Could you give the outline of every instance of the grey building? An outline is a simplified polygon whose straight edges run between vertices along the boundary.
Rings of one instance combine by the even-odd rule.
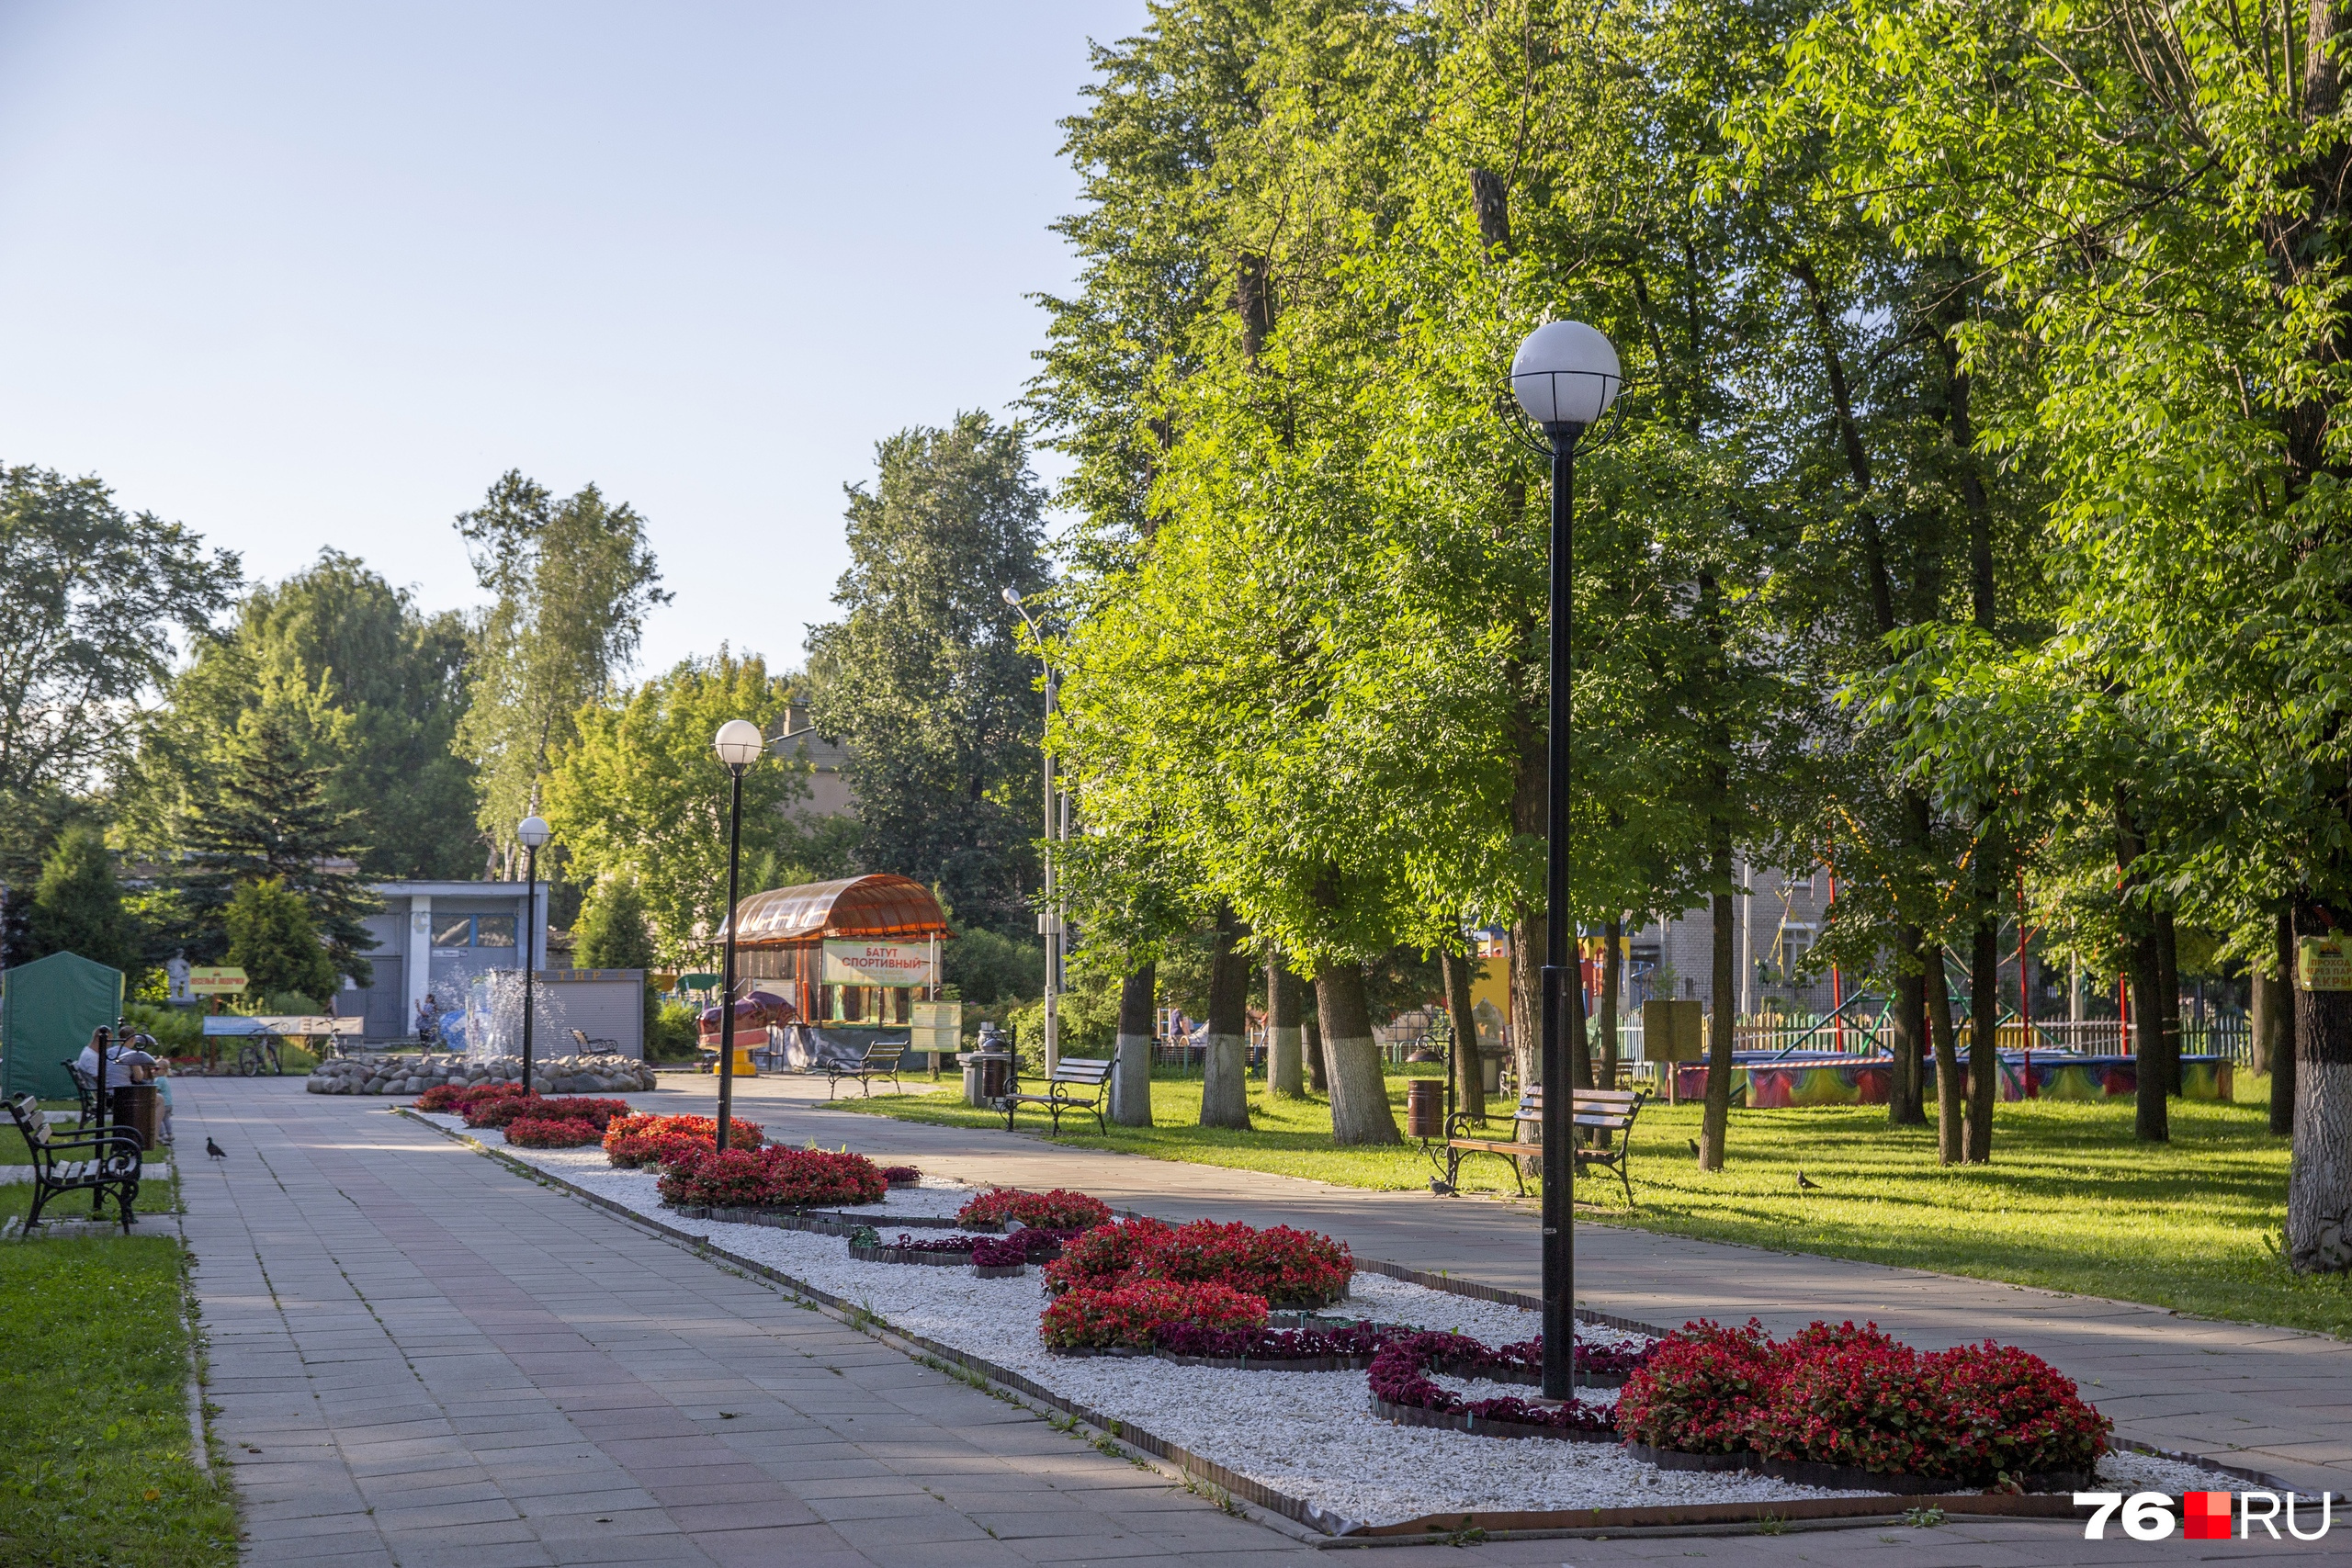
[[[1744,1016],[1766,1010],[1826,1013],[1832,1008],[1830,976],[1804,976],[1802,963],[1823,930],[1830,893],[1827,871],[1816,868],[1810,875],[1786,874],[1736,860],[1735,880],[1748,892],[1735,896],[1736,1010]],[[1626,979],[1628,1010],[1653,997],[1699,999],[1713,1006],[1713,922],[1704,906],[1667,921],[1656,922],[1628,933]],[[1850,998],[1859,977],[1847,976],[1843,990]]]
[[[793,814],[811,819],[854,813],[855,797],[843,772],[846,750],[838,742],[825,739],[812,727],[806,704],[792,702],[767,739],[769,753],[784,761],[805,761],[810,766],[808,799],[793,807]]]
[[[370,887],[383,901],[383,910],[363,919],[379,944],[368,953],[376,974],[369,988],[348,987],[336,998],[335,1011],[342,1016],[363,1016],[368,1037],[390,1038],[412,1033],[417,1008],[430,993],[444,1009],[459,1005],[475,979],[494,971],[520,969],[524,934],[529,933],[533,968],[547,968],[547,882],[538,882],[536,909],[531,907],[526,886],[518,882],[386,882]]]

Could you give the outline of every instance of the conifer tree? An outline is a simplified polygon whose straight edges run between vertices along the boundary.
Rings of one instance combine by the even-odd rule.
[[[267,877],[240,883],[223,912],[228,960],[247,973],[249,994],[264,997],[292,992],[321,1002],[335,990],[338,964],[322,942],[308,903],[277,877]]]
[[[66,951],[131,974],[140,964],[140,945],[124,911],[111,859],[99,830],[86,824],[68,828],[59,838],[43,864],[29,918],[30,958]]]

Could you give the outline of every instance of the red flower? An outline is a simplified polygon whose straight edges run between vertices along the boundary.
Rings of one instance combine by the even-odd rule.
[[[604,1145],[611,1164],[626,1169],[661,1162],[688,1146],[697,1145],[704,1148],[715,1147],[716,1118],[686,1115],[665,1116],[641,1113],[615,1118],[606,1128]],[[763,1130],[757,1124],[736,1120],[730,1122],[730,1147],[753,1148],[763,1142]]]
[[[1216,1330],[1257,1326],[1265,1323],[1269,1307],[1264,1299],[1214,1283],[1138,1280],[1108,1290],[1077,1289],[1069,1291],[1048,1307],[1040,1321],[1040,1337],[1049,1345],[1063,1347],[1148,1347],[1162,1325],[1183,1322]]]
[[[523,1117],[509,1122],[505,1128],[505,1141],[518,1146],[539,1148],[566,1148],[585,1146],[598,1143],[601,1135],[592,1123],[584,1121],[537,1117]]]
[[[722,1154],[698,1141],[679,1148],[663,1159],[658,1188],[662,1201],[674,1206],[804,1208],[822,1205],[880,1202],[888,1187],[875,1164],[861,1155],[783,1147],[731,1148]]]
[[[1004,1188],[992,1188],[974,1196],[958,1211],[958,1224],[976,1226],[1017,1222],[1025,1226],[1055,1230],[1081,1230],[1109,1223],[1113,1216],[1109,1207],[1091,1196],[1057,1189],[1042,1194]]]

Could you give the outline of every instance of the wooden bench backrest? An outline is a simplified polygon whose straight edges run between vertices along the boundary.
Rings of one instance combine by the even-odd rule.
[[[1570,1109],[1572,1121],[1582,1128],[1622,1128],[1632,1123],[1643,1098],[1637,1091],[1579,1089],[1573,1092]],[[1524,1091],[1514,1120],[1521,1122],[1540,1122],[1543,1111],[1544,1090],[1540,1086]]]
[[[1114,1064],[1111,1059],[1080,1058],[1063,1058],[1057,1063],[1050,1081],[1086,1085],[1099,1085],[1105,1081]]]
[[[29,1093],[23,1093],[8,1101],[8,1110],[18,1130],[35,1149],[45,1149],[50,1143],[50,1128],[46,1117],[40,1110],[38,1100]]]
[[[895,1065],[906,1049],[905,1043],[901,1042],[876,1042],[869,1044],[863,1059],[864,1066],[885,1066]]]

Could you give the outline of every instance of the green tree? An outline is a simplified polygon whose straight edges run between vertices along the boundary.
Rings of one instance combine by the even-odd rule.
[[[354,558],[328,549],[307,570],[247,594],[231,632],[199,643],[187,668],[172,680],[165,706],[149,716],[118,798],[126,835],[135,843],[168,851],[174,818],[218,788],[225,737],[234,733],[243,714],[261,704],[266,682],[293,681],[313,689],[350,720],[318,760],[330,771],[329,794],[337,805],[359,813],[368,841],[360,869],[373,878],[428,878],[469,875],[481,865],[471,767],[450,748],[467,697],[468,632],[456,614],[422,615],[406,591],[397,591]]]
[[[658,965],[645,904],[633,876],[620,875],[597,888],[585,901],[574,932],[576,963],[582,968],[630,968],[650,970]]]
[[[620,697],[583,706],[572,719],[572,739],[553,754],[545,786],[544,811],[576,877],[593,886],[628,881],[649,915],[658,951],[672,964],[688,968],[715,938],[724,917],[730,782],[712,746],[720,725],[740,716],[775,733],[792,694],[757,655],[738,657],[723,649],[712,660],[689,659]],[[806,770],[768,757],[752,767],[743,778],[742,846],[745,863],[784,863],[778,849],[796,841],[785,807],[807,794]]]
[[[106,771],[139,710],[138,704],[168,675],[174,632],[203,635],[239,581],[239,558],[227,551],[207,552],[192,531],[147,513],[125,514],[97,478],[69,479],[50,469],[0,468],[0,805],[9,810],[43,789],[85,787]]]
[[[846,774],[857,799],[859,865],[936,884],[966,917],[1009,933],[1027,929],[1042,802],[1037,748],[1042,705],[1035,664],[1017,641],[1018,618],[1001,599],[1006,587],[1031,596],[1046,585],[1042,492],[1030,472],[1023,431],[969,412],[944,429],[911,427],[877,444],[876,482],[847,486],[850,563],[833,594],[843,618],[812,629],[808,639],[816,727],[847,747]]]
[[[62,831],[44,863],[31,905],[27,960],[63,951],[125,971],[135,979],[143,965],[138,936],[126,914],[111,856],[97,828],[80,823]]]
[[[332,799],[332,770],[317,758],[339,751],[352,720],[317,691],[275,676],[267,682],[259,705],[245,711],[222,749],[216,788],[209,797],[192,805],[178,835],[187,855],[180,874],[192,927],[191,955],[209,959],[230,940],[225,913],[243,887],[266,879],[305,906],[307,925],[333,968],[364,987],[372,981],[372,966],[360,953],[377,943],[359,919],[378,905],[356,869],[364,849],[356,812]]]
[[[478,581],[495,596],[481,626],[471,672],[469,704],[456,730],[455,749],[479,770],[480,794],[475,819],[492,848],[492,871],[514,880],[522,865],[513,827],[539,806],[538,788],[553,757],[570,742],[582,707],[605,697],[635,658],[646,611],[668,601],[640,515],[628,504],[610,505],[594,484],[563,500],[512,469],[492,486],[481,506],[458,518]]]
[[[320,940],[308,901],[275,876],[240,882],[223,911],[227,962],[245,971],[251,991],[261,996],[291,991],[314,999],[328,998],[337,989],[338,964]]]

